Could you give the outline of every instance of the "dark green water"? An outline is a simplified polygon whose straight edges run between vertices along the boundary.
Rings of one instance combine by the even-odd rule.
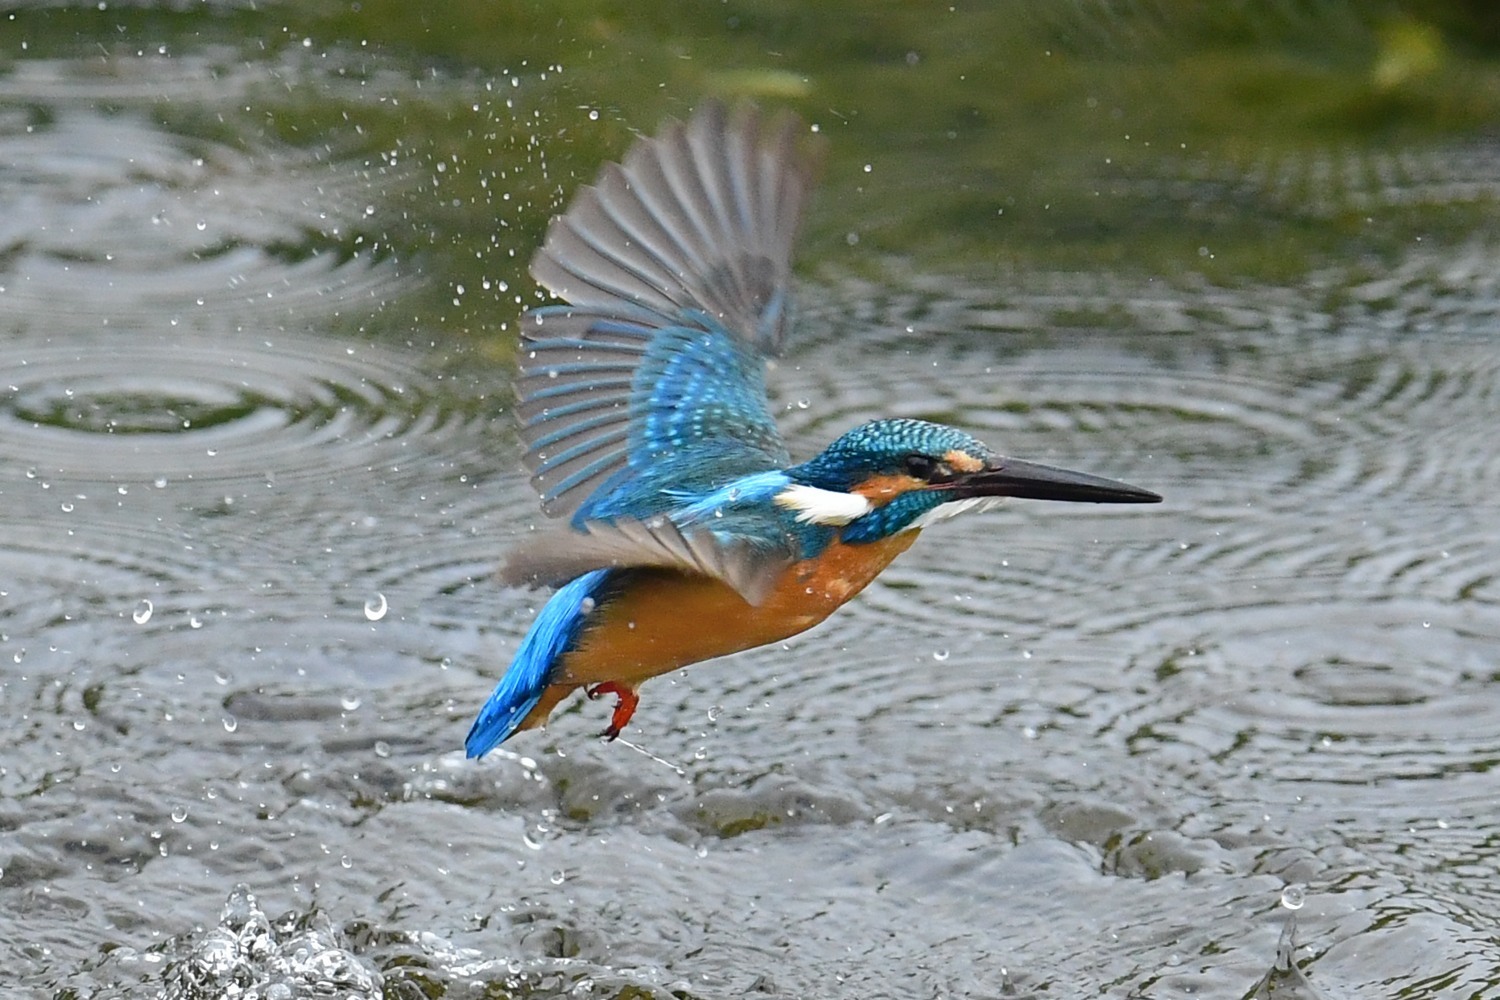
[[[1500,18],[1481,2],[833,4],[367,3],[35,6],[0,13],[0,978],[19,995],[70,997],[1181,997],[1485,997],[1500,994],[1500,545],[1495,414],[1500,411]],[[1167,495],[1160,508],[1096,510],[1021,503],[933,530],[857,602],[809,635],[652,682],[624,744],[597,744],[605,706],[576,705],[481,763],[463,760],[461,738],[540,600],[492,580],[505,549],[537,520],[507,412],[515,314],[537,299],[524,270],[550,215],[608,158],[709,94],[795,108],[827,138],[828,161],[799,256],[801,323],[771,381],[795,455],[807,455],[856,421],[894,413],[954,421],[1008,453],[1127,479]]]

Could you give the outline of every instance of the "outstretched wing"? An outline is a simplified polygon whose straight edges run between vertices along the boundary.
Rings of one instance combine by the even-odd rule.
[[[768,407],[764,387],[765,357],[778,348],[788,321],[791,249],[813,173],[797,120],[787,115],[769,122],[749,106],[730,114],[720,103],[708,103],[686,124],[671,122],[658,136],[638,141],[621,164],[605,166],[595,186],[582,188],[565,214],[555,219],[531,269],[538,282],[570,305],[537,309],[524,317],[518,395],[526,462],[547,515],[569,517],[577,528],[594,519],[644,518],[660,512],[663,488],[699,484],[709,488],[735,477],[790,463]]]

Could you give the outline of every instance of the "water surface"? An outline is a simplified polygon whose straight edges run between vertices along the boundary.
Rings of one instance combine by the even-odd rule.
[[[1500,247],[1493,238],[1500,149],[1487,127],[1498,72],[1484,14],[1438,3],[1374,14],[1330,1],[1239,20],[1155,5],[1030,5],[930,19],[897,6],[797,18],[771,6],[671,19],[575,4],[499,15],[463,5],[418,31],[406,9],[47,10],[11,15],[0,82],[0,979],[42,996],[511,997],[1486,996],[1500,989],[1495,762],[1500,758],[1500,537],[1494,530]],[[1007,453],[1130,480],[1168,497],[1150,509],[1024,504],[935,528],[860,599],[811,634],[651,682],[624,744],[594,741],[608,707],[580,702],[479,763],[463,760],[461,737],[543,598],[492,579],[507,546],[538,522],[508,414],[514,314],[533,299],[523,268],[549,214],[601,159],[708,91],[794,105],[830,137],[830,162],[801,260],[802,323],[771,380],[793,454],[805,456],[860,419],[903,414],[959,423]]]

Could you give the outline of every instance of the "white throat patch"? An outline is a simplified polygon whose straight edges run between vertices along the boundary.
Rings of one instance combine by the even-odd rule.
[[[1004,497],[970,497],[946,502],[926,512],[917,518],[902,530],[919,530],[930,526],[935,523],[972,511],[979,512],[992,509],[1001,505]]]
[[[774,496],[774,503],[786,509],[797,511],[797,521],[827,526],[844,526],[872,511],[874,507],[870,500],[860,494],[826,490],[811,486],[794,484]]]

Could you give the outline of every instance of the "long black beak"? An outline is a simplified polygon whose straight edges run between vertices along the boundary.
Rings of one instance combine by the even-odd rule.
[[[935,483],[929,488],[951,494],[954,499],[977,497],[1012,497],[1059,501],[1106,503],[1158,503],[1163,498],[1155,492],[1105,478],[1011,458],[1000,458],[992,466],[973,473],[961,473],[946,482]]]

